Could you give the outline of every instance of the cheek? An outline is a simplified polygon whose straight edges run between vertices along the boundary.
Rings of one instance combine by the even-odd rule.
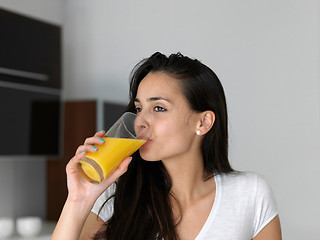
[[[182,117],[176,117],[169,120],[171,121],[160,122],[156,125],[155,126],[154,130],[157,138],[158,135],[163,141],[165,141],[164,143],[176,145],[180,145],[192,138],[194,130],[193,127],[193,123],[190,123],[190,119],[188,115],[182,115],[181,113]]]
[[[143,159],[151,161],[160,160],[182,153],[189,150],[191,146],[192,140],[194,135],[190,127],[185,124],[186,123],[175,121],[169,122],[162,122],[156,125],[153,125],[154,128],[152,132],[153,132],[154,141],[150,144],[145,146],[140,149],[140,154]]]
[[[181,138],[188,131],[188,127],[177,119],[178,120],[173,120],[169,122],[163,122],[158,124],[154,129],[155,136],[160,139],[169,141],[174,139]]]

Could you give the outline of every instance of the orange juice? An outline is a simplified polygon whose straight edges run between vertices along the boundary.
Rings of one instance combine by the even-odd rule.
[[[142,139],[138,139],[116,138],[104,137],[105,143],[102,145],[95,145],[98,149],[98,151],[94,153],[88,152],[85,158],[80,161],[81,168],[80,169],[80,173],[88,180],[92,182],[100,182],[116,169],[126,157],[130,156],[144,144],[147,141]]]

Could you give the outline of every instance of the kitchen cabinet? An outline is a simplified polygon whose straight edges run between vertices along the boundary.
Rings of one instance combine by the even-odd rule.
[[[5,81],[9,83],[19,83],[56,89],[61,89],[61,54],[62,50],[61,43],[61,27],[59,26],[35,19],[13,12],[2,9],[0,9],[0,30],[1,34],[0,43],[1,56],[0,61],[0,75],[1,81]]]

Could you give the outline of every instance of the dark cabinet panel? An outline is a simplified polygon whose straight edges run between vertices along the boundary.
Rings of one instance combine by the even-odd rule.
[[[56,156],[60,154],[61,134],[62,127],[61,114],[61,102],[59,92],[51,94],[47,93],[2,87],[0,87],[0,107],[1,111],[0,126],[1,137],[0,140],[0,155],[52,155]]]
[[[0,81],[5,81],[28,84],[59,89],[61,86],[61,30],[59,26],[54,25],[1,9],[0,10]]]
[[[107,131],[120,117],[124,112],[126,108],[126,105],[124,105],[116,103],[104,102],[104,113],[103,118],[104,116],[103,122],[103,126],[105,131]]]

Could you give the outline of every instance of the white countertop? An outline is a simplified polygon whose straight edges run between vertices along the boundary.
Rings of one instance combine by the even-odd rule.
[[[14,234],[14,235],[7,239],[10,240],[49,240],[54,229],[56,224],[56,222],[44,222],[43,221],[42,230],[40,234],[34,237],[26,238],[21,237],[16,231]]]

